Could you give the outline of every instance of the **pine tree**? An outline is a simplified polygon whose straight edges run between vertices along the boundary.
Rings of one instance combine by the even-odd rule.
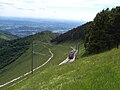
[[[85,38],[85,42],[84,47],[85,45],[86,51],[87,51],[91,54],[94,53],[98,53],[106,50],[110,50],[112,48],[116,45],[118,49],[118,47],[120,42],[120,36],[119,38],[120,34],[120,7],[115,7],[117,8],[114,8],[111,10],[110,11],[108,7],[106,10],[103,10],[97,14],[92,23],[92,30],[90,27],[89,31],[86,32]]]

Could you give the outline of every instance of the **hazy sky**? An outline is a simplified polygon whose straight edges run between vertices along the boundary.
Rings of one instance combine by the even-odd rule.
[[[93,20],[96,14],[97,13],[103,9],[106,9],[107,7],[111,8],[120,5],[120,0],[0,0],[0,16],[5,16],[22,17],[26,17],[43,18],[55,18],[62,19],[77,20],[81,20],[88,21]]]

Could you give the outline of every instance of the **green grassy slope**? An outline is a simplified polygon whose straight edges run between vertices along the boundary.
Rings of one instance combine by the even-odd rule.
[[[35,54],[34,57],[34,68],[35,68],[42,64],[49,58],[51,54],[50,53],[46,47],[50,48],[54,55],[53,59],[45,66],[44,67],[43,69],[53,65],[57,65],[63,60],[67,57],[66,56],[71,49],[70,47],[72,46],[70,45],[74,46],[74,43],[73,45],[71,44],[66,43],[59,45],[52,44],[52,45],[47,44],[45,48],[44,45],[45,44],[41,43],[44,42],[51,43],[49,42],[52,37],[53,39],[53,35],[50,34],[49,36],[47,31],[47,33],[39,35],[40,34],[38,34],[34,36],[34,40],[35,44],[34,49],[35,52],[39,52],[45,54],[45,56],[43,55]],[[6,67],[0,70],[0,84],[3,84],[15,78],[19,77],[19,76],[24,74],[25,73],[30,71],[31,69],[31,45],[30,48],[23,54],[14,62]],[[39,41],[43,41],[41,42]]]
[[[41,69],[37,71],[31,76],[27,77],[22,81],[18,82],[12,86],[1,88],[4,90],[120,90],[120,53],[120,49],[113,49],[110,51],[86,57],[81,57],[84,52],[83,46],[81,46],[80,49],[80,53],[78,53],[78,60],[72,63],[67,64],[59,66],[57,65],[50,66],[49,68],[44,68],[46,69],[42,70]]]
[[[28,50],[23,53],[25,54],[23,54],[13,62],[9,65],[8,65],[5,67],[1,69],[0,70],[0,84],[2,84],[21,75],[25,73],[26,72],[30,71],[31,65],[31,54],[32,50],[31,49],[31,45],[29,45]],[[35,43],[35,47],[34,45],[35,52],[39,52],[45,54],[45,56],[37,54],[34,55],[34,59],[35,59],[34,63],[34,67],[36,67],[40,65],[47,60],[50,56],[50,54],[47,48],[45,48],[41,42],[38,41],[46,41],[46,42],[51,40],[51,38],[55,35],[50,32],[43,32],[45,33],[41,35],[41,33],[39,33],[33,36]],[[29,37],[23,38],[19,40],[20,42],[20,40],[23,41],[25,40],[31,42],[32,40],[31,41],[32,37],[30,35]],[[15,51],[17,49],[15,47],[15,50],[14,50],[14,46],[13,49],[11,49],[14,53],[18,53]],[[10,52],[8,52],[4,50],[4,51],[6,55],[7,57],[9,56],[7,56]],[[18,43],[18,40],[16,41],[14,41],[14,43]],[[18,47],[22,45],[17,44],[15,45],[19,45]],[[0,57],[7,58],[5,57],[3,57],[3,55]],[[6,48],[5,45],[3,46]],[[9,48],[7,49],[6,50],[10,49]],[[15,56],[16,55],[12,56],[15,57]],[[8,54],[6,54],[7,52]],[[0,60],[1,61],[2,58]],[[8,63],[7,61],[6,63]],[[2,52],[2,49],[1,50]]]
[[[19,76],[24,74],[25,73],[30,71],[31,67],[31,52],[32,52],[31,48],[29,49],[21,56],[14,62],[1,70],[0,75],[0,84],[4,83],[18,77]],[[35,49],[36,52],[40,52],[47,55],[45,55],[45,56],[37,54],[34,55],[34,68],[40,65],[47,60],[50,56],[50,54],[47,48],[43,47],[43,45],[39,45],[37,46],[36,44]]]
[[[54,45],[50,47],[54,55],[53,59],[48,63],[47,67],[55,65],[57,65],[61,62],[68,56],[68,52],[71,50],[71,46],[74,47],[75,47],[76,44],[74,43],[66,42],[68,43],[58,44],[59,45],[53,44]]]
[[[18,38],[17,36],[13,35],[10,33],[4,31],[0,31],[0,39],[8,40],[12,40]]]
[[[18,77],[18,76],[22,75],[27,72],[30,71],[31,67],[31,50],[32,52],[31,48],[29,49],[20,57],[13,63],[1,70],[0,75],[0,84],[2,84],[13,79]],[[53,65],[57,65],[65,59],[68,53],[69,50],[70,52],[71,48],[70,49],[71,45],[67,44],[60,45],[56,45],[52,44],[54,45],[45,45],[50,48],[54,55],[53,59],[45,66],[44,66],[43,70],[44,69]],[[43,55],[35,54],[34,57],[34,68],[35,68],[44,63],[50,56],[50,54],[47,48],[46,47],[45,48],[43,44],[38,41],[36,41],[36,43],[34,47],[34,51],[37,52],[39,52],[45,54],[45,56]]]

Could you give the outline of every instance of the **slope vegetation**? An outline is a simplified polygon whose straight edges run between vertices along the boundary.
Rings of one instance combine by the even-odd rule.
[[[9,41],[4,42],[0,44],[0,69],[1,69],[10,64],[13,62],[22,55],[25,51],[29,49],[30,45],[32,42],[32,40],[38,40],[46,42],[50,41],[51,39],[55,37],[55,35],[50,32],[46,31],[44,32],[38,33],[33,36],[32,35],[24,38],[21,38]]]
[[[30,40],[34,39],[34,53],[35,51],[34,58],[34,68],[36,68],[46,62],[46,61],[50,56],[51,55],[48,49],[49,48],[50,48],[54,55],[54,56],[50,62],[49,60],[49,62],[46,66],[45,65],[43,69],[55,65],[57,65],[65,59],[68,53],[71,49],[70,47],[75,45],[73,44],[74,45],[67,43],[66,43],[59,45],[51,44],[50,41],[52,38],[56,37],[56,35],[50,32],[46,31],[47,32],[43,32],[36,34],[33,36],[26,37],[25,41],[26,40],[32,41]],[[15,60],[15,61],[5,67],[0,70],[0,85],[12,80],[30,71],[31,71],[31,60],[32,50],[31,45],[32,44],[28,45],[28,49],[16,59]],[[27,39],[28,38],[30,39]]]
[[[18,38],[17,36],[11,34],[11,33],[4,31],[0,31],[0,39],[8,40],[12,40]]]
[[[19,81],[12,85],[11,86],[2,88],[2,89],[7,90],[119,90],[120,88],[120,72],[119,68],[120,60],[120,49],[113,49],[110,51],[94,55],[87,57],[80,57],[83,55],[84,51],[84,49],[82,45],[80,48],[81,52],[78,53],[78,57],[79,56],[76,62],[71,63],[59,66],[58,65],[52,66],[43,70],[36,71],[34,75],[27,77],[24,80],[20,81]]]
[[[83,40],[84,42],[85,38],[85,31],[89,30],[90,26],[91,26],[91,22],[89,22],[87,23],[82,25],[72,29],[72,30],[69,31],[63,34],[62,34],[54,39],[50,41],[58,43],[63,43],[67,41],[76,41],[81,40],[79,41]]]

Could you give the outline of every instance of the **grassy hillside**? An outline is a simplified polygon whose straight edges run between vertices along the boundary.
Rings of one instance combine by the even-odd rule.
[[[56,36],[52,33],[47,31],[44,32],[38,33],[33,36],[32,35],[27,37],[17,39],[9,41],[3,42],[4,43],[0,43],[0,59],[1,57],[0,62],[0,69],[1,69],[10,64],[16,60],[18,58],[24,53],[25,53],[28,48],[29,50],[30,45],[32,42],[33,39],[34,41],[37,40],[47,42],[51,40],[51,39],[55,37]]]
[[[0,43],[0,69],[1,69],[15,61],[20,55],[21,55],[29,48],[30,42],[26,40],[22,39],[15,39],[17,40],[9,41],[8,41]]]
[[[59,45],[45,45],[47,46],[45,48],[43,44],[44,43],[42,43],[38,41],[36,41],[36,45],[34,46],[34,50],[35,52],[39,52],[43,54],[46,54],[44,55],[35,54],[34,57],[34,68],[35,68],[43,64],[50,56],[50,54],[47,48],[46,48],[47,47],[50,48],[54,55],[54,56],[50,62],[45,66],[44,65],[43,71],[46,68],[51,67],[49,66],[57,65],[65,59],[68,53],[69,50],[70,52],[71,48],[70,49],[71,45],[67,44]],[[0,84],[6,83],[7,82],[11,80],[20,76],[21,75],[25,74],[25,73],[30,71],[31,69],[31,50],[32,52],[31,48],[29,49],[14,62],[6,67],[0,70]],[[64,53],[63,51],[64,49]]]
[[[83,46],[84,45],[80,46],[80,51],[78,54],[79,57],[78,58],[75,62],[63,65],[60,66],[56,65],[51,66],[48,68],[41,69],[37,71],[32,75],[28,77],[24,78],[24,80],[16,82],[15,84],[7,87],[2,88],[2,90],[119,90],[120,88],[120,72],[119,68],[120,64],[120,49],[113,49],[110,51],[86,57],[82,57],[84,50]],[[56,60],[57,62],[57,59]]]
[[[50,32],[41,32],[43,33],[36,34],[33,38],[35,43],[34,44],[34,51],[37,52],[44,54],[46,55],[42,55],[36,54],[34,56],[34,68],[38,67],[39,66],[45,62],[50,56],[50,53],[47,48],[46,48],[47,47],[50,48],[54,55],[53,59],[43,68],[46,68],[50,66],[57,65],[63,60],[67,57],[66,56],[71,49],[70,47],[75,45],[73,44],[74,45],[67,43],[66,43],[59,45],[52,44],[50,45],[50,40],[56,36]],[[0,70],[0,84],[6,83],[7,82],[11,80],[20,76],[21,75],[25,74],[25,73],[30,71],[31,69],[31,56],[32,52],[31,54],[32,48],[31,50],[31,45],[29,45],[29,49],[25,51],[22,55],[9,65],[1,69]],[[45,48],[43,43],[44,43],[44,42],[49,44],[48,44],[44,45],[47,46]],[[30,35],[29,39],[31,37]]]
[[[3,31],[0,31],[0,39],[8,40],[12,40],[18,38],[17,36],[11,34],[11,33]]]

